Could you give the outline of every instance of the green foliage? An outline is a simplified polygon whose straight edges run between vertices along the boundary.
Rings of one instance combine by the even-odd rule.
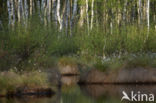
[[[128,68],[130,68],[133,67],[131,68],[136,67],[151,67],[156,68],[156,55],[152,54],[152,55],[143,54],[143,55],[136,56],[132,57],[131,55],[131,57],[129,56],[126,62],[126,67]]]
[[[1,94],[5,94],[11,91],[15,91],[18,88],[25,88],[23,87],[32,88],[40,88],[47,87],[49,86],[48,79],[45,73],[34,71],[32,72],[19,74],[12,71],[7,71],[9,72],[1,72],[0,75],[0,84],[1,82],[0,88]]]
[[[77,66],[78,61],[74,58],[72,57],[63,57],[59,59],[58,64],[60,66],[64,66],[69,65],[74,67]]]
[[[6,70],[12,68],[17,67],[17,69],[36,69],[44,67],[49,67],[56,64],[58,58],[65,56],[70,56],[74,55],[83,62],[87,64],[92,64],[96,63],[97,59],[102,60],[102,58],[107,57],[114,55],[121,55],[125,53],[131,54],[144,53],[156,53],[155,30],[152,26],[149,30],[144,26],[139,27],[135,24],[131,25],[121,25],[121,27],[114,25],[112,29],[106,26],[104,30],[102,25],[102,27],[96,26],[88,32],[86,26],[82,28],[76,27],[71,31],[73,35],[69,35],[65,30],[59,31],[57,29],[53,24],[47,25],[49,26],[44,26],[40,20],[36,17],[34,17],[29,20],[27,27],[20,24],[17,24],[14,28],[6,27],[2,30],[0,32],[1,33],[0,38],[0,69]]]
[[[115,70],[123,68],[127,69],[128,68],[142,67],[151,68],[156,68],[156,55],[154,54],[134,54],[130,55],[125,55],[113,57],[110,57],[103,60],[96,60],[96,63],[94,65],[95,68],[100,70],[103,71]]]
[[[105,32],[104,30],[98,28],[94,28],[89,34],[90,35],[84,34],[80,36],[82,37],[79,37],[80,45],[80,54],[85,57],[87,58],[86,56],[95,58],[100,57],[110,56],[116,54],[116,55],[120,54],[129,53],[139,53],[156,52],[155,41],[153,37],[155,37],[155,30],[151,28],[149,32],[146,28],[140,29],[137,26],[133,25],[131,26],[123,27],[119,28],[115,27],[114,28],[112,31],[112,33],[108,31],[109,32]],[[148,34],[148,39],[147,37]],[[80,35],[79,33],[78,35]]]

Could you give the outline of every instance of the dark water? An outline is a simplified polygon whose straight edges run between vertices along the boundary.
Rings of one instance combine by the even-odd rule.
[[[32,97],[14,98],[2,98],[0,99],[0,103],[130,103],[127,100],[121,101],[122,95],[123,97],[122,91],[125,91],[129,96],[131,91],[135,91],[133,92],[136,93],[140,92],[140,94],[151,94],[151,93],[155,95],[156,93],[156,85],[77,85],[75,81],[79,78],[77,77],[66,77],[61,80],[64,81],[64,83],[61,89],[57,91],[55,95],[51,97],[40,97],[36,98]],[[148,103],[146,102],[139,102],[140,103]],[[139,103],[137,102],[135,102],[135,103]],[[151,103],[153,103],[152,101]],[[65,82],[66,81],[68,82]]]

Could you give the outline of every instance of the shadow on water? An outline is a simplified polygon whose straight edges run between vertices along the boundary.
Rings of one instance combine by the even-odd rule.
[[[132,90],[134,93],[138,93],[139,92],[145,94],[152,94],[156,95],[156,85],[77,85],[76,81],[78,81],[79,77],[77,76],[66,76],[61,79],[63,84],[61,88],[58,90],[57,91],[55,95],[51,97],[42,97],[36,98],[32,97],[14,98],[0,98],[0,103],[129,103],[129,101],[121,101],[122,95],[123,97],[122,91],[125,91],[129,96]],[[144,103],[146,102],[142,102],[140,103]]]
[[[104,100],[108,101],[107,100],[109,101],[115,99],[113,100],[118,100],[119,102],[120,103],[121,99],[123,96],[122,92],[124,91],[126,92],[128,96],[130,96],[132,91],[134,92],[132,93],[139,95],[144,94],[148,94],[146,95],[152,94],[156,95],[156,85],[84,85],[80,86],[80,87],[83,94],[88,96],[98,101],[99,100],[106,101]]]

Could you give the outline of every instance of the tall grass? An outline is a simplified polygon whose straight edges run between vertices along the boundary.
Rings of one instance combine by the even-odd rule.
[[[56,58],[64,56],[76,56],[80,59],[86,61],[89,63],[93,62],[94,64],[98,59],[102,59],[114,55],[121,55],[126,53],[130,54],[143,53],[156,53],[156,44],[155,40],[156,36],[156,31],[152,26],[148,32],[147,27],[142,26],[140,27],[134,24],[135,25],[119,26],[121,27],[115,26],[113,27],[112,32],[109,27],[105,29],[101,27],[95,27],[88,33],[86,28],[80,28],[75,26],[72,31],[72,36],[65,31],[67,30],[58,31],[56,27],[52,24],[45,27],[40,20],[35,18],[31,18],[31,19],[27,25],[27,27],[21,24],[17,24],[12,28],[5,27],[4,29],[0,31],[0,69],[7,70],[5,69],[13,67],[21,68],[25,69],[27,65],[33,68],[38,68],[46,65],[49,61],[53,65],[54,60],[50,58]],[[147,34],[149,35],[147,39]]]
[[[36,71],[31,72],[27,73],[24,73],[20,74],[13,71],[10,71],[6,72],[1,72],[0,75],[0,84],[1,82],[0,89],[1,93],[0,94],[4,94],[4,95],[9,92],[14,91],[16,91],[16,89],[22,88],[20,89],[29,88],[49,88],[50,86],[48,82],[48,78],[45,73],[40,72]]]

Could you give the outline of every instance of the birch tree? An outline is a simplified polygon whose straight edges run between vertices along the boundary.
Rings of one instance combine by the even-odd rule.
[[[7,2],[8,14],[9,26],[11,23],[11,11],[10,0],[7,0]]]
[[[52,13],[54,20],[57,26],[57,13],[55,12],[57,12],[56,8],[57,8],[56,4],[57,4],[56,0],[52,0]]]
[[[74,0],[74,3],[72,16],[71,23],[71,28],[73,25],[75,16],[77,13],[77,0]]]
[[[14,4],[13,0],[9,0],[11,1],[11,13],[12,21],[12,25],[14,25],[15,21],[15,15],[14,8]]]
[[[138,0],[138,23],[141,24],[142,16],[142,0]]]
[[[62,26],[60,14],[60,0],[57,0],[57,19],[59,23],[59,29],[62,30]]]
[[[33,5],[33,0],[30,0],[30,15],[32,15]]]
[[[81,5],[80,8],[80,15],[79,22],[79,26],[82,27],[84,23],[84,16],[85,10],[85,6]]]
[[[20,8],[21,0],[18,0],[18,12],[17,10],[18,14],[17,12],[18,18],[18,22],[22,21],[21,20],[21,8],[20,10],[21,6]]]
[[[147,17],[147,30],[148,28],[147,38],[148,40],[149,35],[150,23],[150,0],[148,0],[147,3],[147,11],[146,9]]]
[[[88,0],[86,0],[86,14],[87,24],[88,32],[89,32],[89,23],[88,10]],[[89,34],[89,33],[88,33],[88,34]]]
[[[91,9],[91,30],[93,28],[93,24],[94,14],[94,0],[92,0]]]
[[[147,17],[147,25],[149,31],[150,25],[150,13],[149,15],[150,11],[150,0],[147,0],[147,11],[146,9]]]
[[[66,34],[68,34],[68,29],[69,31],[68,25],[69,27],[69,23],[70,19],[69,21],[70,15],[70,4],[69,0],[66,0],[66,25],[65,23],[66,27]]]
[[[27,0],[24,0],[24,5],[25,17],[26,25],[28,21],[28,7]]]
[[[51,4],[52,6],[51,2],[52,4],[51,0],[47,0],[47,4],[48,12],[48,22],[50,22],[51,16]]]
[[[39,17],[41,18],[41,8],[40,1],[38,0],[37,3],[37,9]]]

